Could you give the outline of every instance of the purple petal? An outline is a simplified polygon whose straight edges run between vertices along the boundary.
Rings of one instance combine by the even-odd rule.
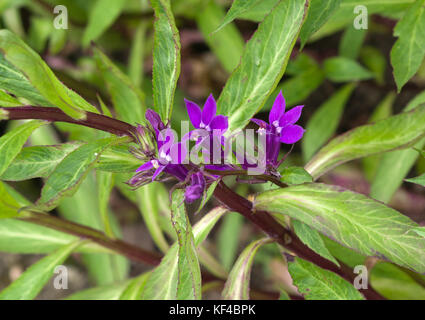
[[[197,104],[186,99],[184,99],[188,113],[190,120],[195,128],[200,128],[202,113],[201,109]]]
[[[165,169],[165,166],[159,166],[154,173],[152,177],[152,181],[154,181],[157,176]]]
[[[280,141],[283,143],[288,144],[292,144],[298,141],[302,138],[304,131],[304,130],[301,126],[297,125],[288,125],[282,129],[281,134]]]
[[[169,154],[172,160],[171,163],[174,164],[181,164],[185,159],[187,155],[187,151],[185,146],[186,145],[180,142],[181,143],[177,143],[172,146],[171,146]]]
[[[224,132],[225,131],[228,129],[228,118],[227,116],[219,115],[213,118],[210,123],[209,126],[211,130],[220,130]]]
[[[260,119],[252,118],[251,121],[258,125],[261,128],[267,128],[268,125],[267,122],[264,121]]]
[[[145,118],[149,121],[153,128],[157,130],[161,130],[163,128],[163,124],[161,119],[158,113],[151,109],[147,109],[145,114]]]
[[[304,106],[296,106],[287,112],[281,117],[279,121],[279,125],[280,127],[284,127],[289,124],[295,124],[299,119],[301,115],[302,110]]]
[[[216,107],[216,102],[212,94],[210,94],[205,103],[202,112],[202,121],[205,125],[209,125],[211,121],[216,114],[217,106]]]
[[[285,100],[281,91],[280,91],[274,102],[273,106],[269,114],[269,123],[272,124],[273,124],[274,121],[279,120],[282,115],[284,114],[285,108]]]
[[[145,171],[150,169],[154,167],[153,166],[152,161],[148,161],[150,162],[147,162],[138,168],[136,171],[137,172]]]

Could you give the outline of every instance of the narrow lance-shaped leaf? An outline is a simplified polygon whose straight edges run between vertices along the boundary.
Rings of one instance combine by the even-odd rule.
[[[74,241],[78,240],[78,238],[74,236],[32,223],[16,219],[0,219],[0,251],[5,252],[19,254],[37,254],[50,253]],[[87,253],[112,253],[110,250],[91,242],[87,242],[76,249],[76,252]]]
[[[363,296],[355,289],[353,285],[334,273],[326,270],[324,270],[314,264],[299,258],[295,258],[295,262],[288,262],[288,269],[292,277],[294,284],[307,300],[364,300]]]
[[[75,194],[71,197],[67,197],[63,199],[57,209],[61,217],[67,220],[96,229],[103,232],[106,230],[103,223],[98,201],[95,200],[99,194],[97,188],[94,172],[90,172],[81,184]],[[124,280],[128,277],[129,262],[123,255],[101,254],[89,254],[83,253],[81,257],[87,269],[90,278],[98,285],[104,285]],[[108,209],[108,219],[113,233],[116,238],[122,237],[119,226],[115,218]]]
[[[380,202],[374,200],[363,195],[339,187],[312,183],[264,192],[255,199],[255,209],[269,211],[277,220],[284,221],[285,214],[304,223],[342,244],[363,254],[391,261],[421,273],[425,273],[425,240],[413,231],[418,225],[407,217]]]
[[[49,176],[60,162],[71,152],[82,144],[75,142],[57,145],[25,147],[16,157],[3,174],[0,176],[2,180],[11,181],[20,181],[35,178],[45,178]]]
[[[91,41],[98,39],[104,32],[115,20],[119,15],[124,7],[126,0],[97,0],[94,5],[90,12],[87,27],[84,32],[82,40],[83,45],[85,46],[89,45]]]
[[[31,266],[16,280],[9,286],[0,293],[0,300],[27,300],[35,298],[53,275],[56,267],[62,264],[68,257],[82,242],[79,240],[63,247],[50,255],[43,258],[39,261]]]
[[[25,98],[31,103],[36,105],[49,106],[53,106],[50,102],[43,97],[40,93],[30,82],[22,72],[16,68],[16,67],[6,60],[4,56],[0,54],[0,88],[20,98]],[[7,104],[1,106],[9,107],[13,106],[14,102],[8,100]],[[10,100],[10,99],[3,97],[3,101],[5,99]]]
[[[98,66],[102,73],[104,80],[112,99],[115,110],[117,111],[118,117],[124,121],[134,124],[138,123],[140,124],[144,122],[144,115],[146,108],[144,104],[144,95],[132,82],[127,75],[122,72],[105,54],[95,47],[94,50],[94,56]]]
[[[5,92],[1,90],[0,91],[0,105],[3,107],[11,107],[22,106],[23,104],[19,101],[10,95]],[[1,65],[0,67],[1,69]],[[1,84],[0,86],[1,88]]]
[[[344,134],[333,139],[315,155],[311,161],[304,168],[316,179],[339,164],[352,160],[379,153],[407,147],[425,135],[425,105],[410,111],[374,123],[358,127]]]
[[[175,190],[172,196],[172,216],[173,226],[177,234],[178,242],[172,246],[162,260],[160,265],[152,272],[147,280],[142,296],[143,299],[151,299],[155,300],[170,299],[200,299],[201,295],[201,277],[199,265],[191,227],[184,206],[184,192],[181,190]]]
[[[4,55],[5,59],[17,68],[28,79],[32,86],[36,88],[41,95],[53,105],[58,107],[70,116],[75,118],[82,119],[86,117],[85,111],[97,112],[96,108],[91,105],[77,94],[62,84],[48,66],[40,57],[40,56],[15,35],[8,30],[0,30],[0,50]]]
[[[131,282],[131,280],[122,282],[91,288],[73,293],[64,300],[119,300],[121,296]]]
[[[244,46],[244,39],[234,24],[227,24],[224,28],[217,32],[214,32],[224,17],[224,12],[220,5],[213,0],[207,0],[206,3],[199,12],[196,17],[198,26],[206,42],[218,59],[226,71],[230,73],[236,68],[240,61]]]
[[[100,170],[112,172],[134,172],[140,165],[140,160],[133,156],[129,153],[128,146],[120,145],[118,146],[112,146],[104,151],[101,155],[98,162],[96,164],[96,168]]]
[[[355,87],[355,84],[348,84],[339,90],[320,106],[309,120],[306,127],[306,131],[302,140],[302,148],[304,160],[308,161],[320,147],[334,135],[343,113],[345,106]]]
[[[219,230],[218,235],[217,244],[220,261],[226,270],[230,270],[233,263],[236,258],[238,247],[240,235],[240,231],[243,225],[244,221],[243,216],[238,213],[234,212],[229,212],[224,217]]]
[[[397,94],[393,92],[389,92],[384,98],[378,105],[375,109],[368,122],[372,123],[390,117],[392,113],[392,106]],[[366,178],[370,181],[372,181],[375,175],[381,159],[382,159],[382,155],[376,155],[374,156],[366,157],[362,159],[363,168]]]
[[[116,142],[117,138],[107,138],[85,144],[75,150],[66,156],[57,166],[47,180],[41,192],[41,196],[37,203],[38,209],[47,210],[54,208],[58,204],[62,197],[73,195],[81,182],[97,160],[102,152],[102,151],[115,142]]]
[[[305,0],[296,0],[292,1],[281,1],[272,11],[259,26],[255,34],[246,45],[240,64],[230,77],[226,84],[218,101],[219,113],[229,116],[229,132],[244,127],[249,120],[264,104],[283,74],[303,21],[305,10]]]
[[[222,293],[223,298],[227,300],[248,300],[249,298],[251,271],[255,255],[259,248],[272,240],[268,238],[264,238],[253,242],[247,247],[244,250],[239,257],[232,269],[226,282],[224,289]]]
[[[109,206],[108,206],[111,193],[113,188],[114,182],[114,177],[113,173],[101,171],[97,171],[96,176],[98,196],[98,200],[99,212],[102,220],[103,228],[108,236],[114,238],[115,236],[114,232],[113,232],[110,220],[109,210]]]
[[[17,127],[4,135],[0,137],[0,176],[3,174],[19,153],[27,140],[34,130],[47,123],[47,122],[35,120],[26,123]]]
[[[391,51],[391,63],[393,67],[396,84],[399,92],[404,85],[418,70],[423,60],[425,53],[425,0],[417,0],[406,12],[394,29],[394,35],[399,38],[395,43]]]
[[[231,7],[224,18],[220,25],[219,25],[215,31],[216,33],[239,16],[255,5],[258,1],[259,0],[234,0],[232,3]]]
[[[180,71],[180,40],[171,9],[169,0],[150,0],[155,13],[154,32],[153,67],[153,81],[154,105],[156,110],[164,121],[170,118],[173,104],[175,90]]]
[[[339,267],[339,263],[332,255],[327,248],[323,240],[320,235],[316,230],[301,222],[293,218],[292,223],[293,227],[296,234],[304,244],[305,244],[311,249],[326,259],[333,262]]]
[[[122,293],[119,298],[119,300],[141,300],[142,293],[147,281],[148,277],[150,273],[146,272],[139,276],[134,279],[132,279],[128,285]]]
[[[418,154],[413,148],[402,150],[396,150],[383,154],[376,170],[376,173],[371,185],[370,196],[375,199],[384,202],[389,202],[396,191],[401,185],[404,179],[412,168],[418,157]],[[425,92],[422,92],[409,102],[403,111],[405,112],[411,110],[417,106],[425,103]],[[413,147],[421,149],[425,144],[425,137],[419,140]],[[387,173],[391,171],[391,175]]]
[[[158,187],[157,183],[151,183],[137,189],[135,192],[137,199],[137,203],[142,216],[145,223],[154,242],[163,253],[167,252],[169,246],[160,227],[158,219],[159,213],[160,212],[158,202],[153,200],[158,191]]]
[[[311,2],[308,14],[305,22],[301,30],[300,34],[301,44],[301,48],[303,48],[310,36],[320,28],[338,8],[342,0],[315,0]]]
[[[405,181],[417,184],[422,186],[425,187],[425,174],[423,174],[421,175],[413,178],[407,179]]]
[[[4,183],[0,181],[0,219],[13,217],[19,215],[19,210],[21,206],[8,191]]]
[[[342,57],[334,57],[327,59],[324,63],[324,68],[327,78],[334,82],[344,82],[365,80],[373,78],[374,74],[365,68],[355,61],[348,58]]]

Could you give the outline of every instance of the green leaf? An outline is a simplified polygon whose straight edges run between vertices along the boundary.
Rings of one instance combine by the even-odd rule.
[[[211,198],[219,182],[219,180],[216,180],[209,185],[206,191],[204,191],[204,193],[197,211],[196,210],[195,214],[200,212]]]
[[[292,225],[296,234],[304,244],[305,244],[311,249],[321,256],[337,265],[338,267],[340,266],[338,262],[329,251],[326,246],[321,236],[316,230],[301,222],[295,219],[292,220]]]
[[[322,84],[325,77],[324,72],[316,65],[305,71],[289,79],[278,85],[274,91],[269,97],[265,105],[264,110],[270,110],[277,95],[281,91],[283,92],[285,99],[287,105],[293,105],[303,101],[307,98]]]
[[[10,93],[18,97],[27,99],[31,103],[36,105],[49,106],[54,106],[44,98],[40,93],[29,81],[24,74],[15,67],[9,62],[5,58],[1,53],[0,55],[0,87]],[[9,101],[9,105],[2,105],[5,106],[11,106]]]
[[[166,299],[179,299],[183,300],[188,299],[201,299],[201,275],[191,227],[184,205],[184,190],[175,190],[172,196],[172,217],[173,226],[177,234],[178,242],[170,248],[158,267],[153,270],[148,279],[142,294],[143,299],[161,300]]]
[[[5,92],[1,90],[0,91],[0,103],[1,107],[11,107],[22,106],[23,104],[19,101],[11,96]],[[1,64],[0,66],[0,71],[1,69]],[[0,85],[1,87],[1,83]]]
[[[138,26],[134,35],[133,42],[131,47],[128,65],[128,74],[133,83],[137,88],[141,87],[143,79],[143,72],[145,52],[146,50],[145,46],[147,46],[146,39],[147,29],[149,24],[148,21],[141,21]]]
[[[218,249],[218,253],[220,261],[226,270],[230,270],[231,267],[236,257],[239,243],[240,233],[244,220],[242,216],[238,213],[234,212],[228,212],[224,217],[218,234],[217,245]]]
[[[292,277],[294,284],[303,295],[306,300],[364,300],[363,296],[355,289],[353,285],[334,273],[323,269],[309,262],[299,258],[295,258],[295,261],[288,264],[288,269]]]
[[[155,13],[154,31],[153,67],[153,87],[154,105],[156,110],[160,115],[163,121],[167,121],[171,115],[175,91],[177,82],[180,72],[180,39],[170,7],[170,0],[150,0]]]
[[[133,156],[128,150],[128,146],[122,145],[112,146],[104,151],[101,155],[98,162],[96,164],[96,169],[112,172],[119,172],[123,173],[128,172],[134,172],[141,165],[140,160]]]
[[[113,101],[114,108],[117,112],[119,119],[132,124],[140,124],[144,123],[144,114],[146,110],[144,103],[144,95],[120,69],[103,53],[96,47],[94,49],[94,56],[103,78]]]
[[[406,179],[405,180],[405,181],[417,184],[425,187],[425,174],[423,174],[419,176],[414,178]]]
[[[425,238],[425,228],[423,227],[416,227],[418,228],[414,228],[414,231],[419,235]]]
[[[29,253],[50,253],[65,245],[77,240],[77,237],[35,224],[17,219],[0,219],[0,251],[5,252],[26,254]],[[3,193],[0,199],[7,199],[17,208],[30,205],[29,201],[11,187],[0,182],[0,189]],[[77,248],[76,251],[81,252],[110,252],[109,250],[92,242],[86,242]],[[0,209],[0,212],[5,213],[4,209]]]
[[[78,239],[77,237],[35,224],[17,219],[0,219],[0,251],[4,252],[24,254],[35,254],[50,253]],[[110,253],[109,250],[91,242],[87,242],[76,249],[76,252],[89,253]]]
[[[384,98],[378,105],[375,109],[368,122],[371,123],[390,117],[392,114],[392,109],[393,103],[397,95],[393,92],[389,92]],[[377,171],[377,169],[382,158],[382,155],[376,155],[374,156],[366,157],[362,159],[363,168],[366,176],[369,181],[373,181]]]
[[[120,14],[124,7],[126,0],[97,0],[90,12],[87,26],[84,32],[82,40],[83,45],[85,46],[89,45],[91,41],[97,40],[112,24],[115,20]]]
[[[425,0],[417,0],[406,12],[394,29],[394,36],[398,37],[391,51],[391,63],[393,67],[395,80],[397,84],[398,93],[404,85],[418,70],[423,60],[425,53]]]
[[[207,0],[207,3],[204,8],[200,11],[196,17],[197,24],[206,42],[215,54],[226,71],[230,73],[236,68],[240,61],[243,51],[244,45],[244,41],[236,26],[232,24],[228,24],[222,29],[218,31],[217,27],[223,19],[225,14],[221,7],[212,0]]]
[[[193,234],[194,238],[195,246],[199,246],[207,237],[207,236],[218,221],[228,209],[221,207],[216,207],[203,216],[201,220],[197,222],[193,229]]]
[[[344,57],[333,57],[325,60],[324,64],[324,68],[327,78],[334,82],[344,82],[365,80],[370,79],[374,77],[373,73],[366,69],[355,61]]]
[[[158,202],[153,200],[158,192],[158,183],[154,182],[146,185],[139,188],[135,191],[137,199],[137,204],[141,213],[146,226],[148,229],[153,241],[158,247],[161,251],[165,253],[169,248],[169,246],[160,227],[158,219],[159,218],[160,210]]]
[[[313,34],[324,24],[335,11],[340,6],[341,0],[315,0],[311,2],[307,17],[303,26],[300,33],[301,44],[301,48],[303,48],[310,37]]]
[[[251,272],[254,259],[256,253],[261,246],[271,241],[272,240],[268,238],[264,238],[253,242],[248,246],[244,250],[239,257],[232,269],[226,282],[222,293],[222,297],[227,300],[249,300],[249,293],[250,289],[249,284],[250,284]]]
[[[382,155],[381,160],[377,168],[375,176],[371,186],[370,196],[385,203],[389,202],[395,192],[402,184],[403,180],[412,168],[418,157],[418,153],[411,149],[407,149],[405,150],[396,150]],[[411,110],[419,105],[425,103],[425,91],[413,98],[404,109],[404,113]],[[422,138],[413,146],[420,149],[425,145],[425,138]],[[387,174],[391,171],[391,175]]]
[[[281,1],[263,21],[254,35],[246,45],[240,64],[230,77],[226,84],[218,101],[218,113],[229,116],[229,132],[244,127],[249,120],[264,104],[282,76],[303,21],[305,6],[305,0],[295,0],[293,1]]]
[[[285,214],[308,225],[343,245],[358,251],[363,254],[389,260],[421,273],[425,272],[425,258],[423,254],[425,247],[425,239],[416,234],[413,230],[417,224],[395,210],[379,202],[360,194],[339,187],[312,183],[269,191],[261,194],[255,199],[255,209],[269,211],[278,220],[283,221]]]
[[[142,293],[149,275],[151,273],[143,273],[143,274],[134,279],[132,279],[128,285],[122,293],[119,298],[119,300],[141,300]]]
[[[0,137],[0,175],[2,175],[13,161],[19,153],[21,149],[30,136],[34,130],[47,123],[47,122],[35,120],[26,123],[17,127],[4,135]]]
[[[220,24],[216,29],[215,32],[217,32],[230,23],[239,16],[254,6],[259,1],[257,0],[234,0],[231,7],[224,18]]]
[[[8,218],[12,217],[20,215],[19,214],[18,210],[19,210],[21,206],[20,205],[9,192],[6,187],[4,183],[0,181],[0,219]]]
[[[109,204],[110,197],[114,184],[114,176],[111,172],[97,171],[96,176],[98,196],[98,201],[99,211],[105,232],[109,237],[114,238],[115,236],[114,232],[113,232],[110,220],[109,212],[109,208],[108,204]]]
[[[81,145],[80,143],[73,142],[71,143],[66,143],[58,145],[25,147],[16,157],[6,170],[1,176],[1,180],[12,181],[20,181],[35,178],[45,178],[49,176],[60,162],[71,152]]]
[[[255,4],[251,7],[246,10],[246,11],[239,14],[238,18],[243,19],[250,20],[255,22],[259,22],[263,21],[266,16],[267,16],[280,0],[257,0]]]
[[[131,282],[132,281],[124,281],[124,282],[101,286],[93,288],[88,289],[74,293],[67,297],[66,300],[119,300],[121,296]]]
[[[361,48],[360,55],[360,59],[363,64],[373,73],[376,80],[378,84],[383,84],[384,80],[387,63],[385,56],[381,52],[381,51],[374,47],[368,46],[364,46],[366,47]]]
[[[339,55],[349,59],[356,60],[362,47],[367,31],[366,29],[356,29],[353,25],[349,25],[346,29],[339,44]]]
[[[372,269],[369,276],[372,287],[387,299],[398,300],[425,300],[425,288],[412,279],[409,275],[396,266],[392,264],[384,262],[377,262]]]
[[[97,112],[96,108],[91,105],[77,94],[62,84],[44,61],[40,57],[40,56],[15,35],[8,30],[0,30],[0,50],[4,55],[5,59],[17,68],[28,79],[32,86],[36,88],[41,95],[53,105],[56,106],[73,118],[84,119],[86,115],[85,111]]]
[[[54,273],[55,268],[63,263],[68,257],[81,243],[81,241],[77,241],[63,247],[50,255],[43,258],[31,266],[16,280],[9,286],[0,293],[0,300],[29,300],[35,298],[47,283]]]
[[[305,168],[292,166],[293,167],[287,167],[280,171],[281,177],[280,181],[288,185],[295,185],[304,183],[309,182],[313,182],[311,175],[304,169]]]
[[[85,179],[76,193],[71,197],[63,199],[57,209],[62,217],[70,221],[90,227],[103,232],[105,231],[105,227],[99,205],[98,196],[99,192],[97,187],[98,185],[93,171]],[[105,285],[116,282],[125,280],[127,278],[129,269],[129,261],[123,256],[114,254],[94,253],[83,253],[82,260],[87,269],[90,279],[98,285]],[[116,238],[121,239],[121,231],[118,223],[114,216],[108,210],[108,219],[110,223],[112,231]]]
[[[116,138],[107,138],[85,144],[79,147],[67,155],[56,167],[47,180],[41,192],[41,196],[37,203],[38,208],[45,211],[53,208],[58,205],[63,197],[73,195],[78,188],[81,182],[92,168],[102,152],[105,149],[116,141]]]
[[[348,84],[335,93],[317,109],[306,125],[306,131],[301,142],[304,161],[308,161],[313,156],[315,152],[323,146],[332,136],[336,131],[342,116],[346,104],[355,88],[355,84]]]
[[[358,127],[348,132],[333,139],[315,155],[304,168],[316,179],[339,164],[352,160],[379,153],[407,147],[422,137],[425,131],[425,106],[421,106],[411,111],[403,113],[374,123]]]

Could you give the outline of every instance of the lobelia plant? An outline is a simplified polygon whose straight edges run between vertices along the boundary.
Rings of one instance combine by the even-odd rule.
[[[84,33],[82,38],[72,30],[51,30],[41,37],[34,36],[52,17],[37,17],[31,21],[32,36],[18,35],[21,26],[1,13],[7,29],[0,30],[0,120],[8,125],[0,139],[0,251],[19,254],[47,254],[5,287],[0,283],[0,299],[36,299],[66,261],[76,261],[86,269],[93,288],[72,292],[67,299],[176,300],[210,298],[209,292],[218,292],[223,299],[319,299],[340,300],[425,298],[425,230],[416,222],[423,221],[423,211],[416,217],[399,208],[400,204],[389,203],[397,189],[420,206],[424,199],[423,149],[425,142],[425,94],[420,92],[401,112],[391,116],[391,107],[396,95],[383,85],[386,60],[377,48],[363,45],[367,30],[353,28],[353,1],[305,0],[233,1],[226,15],[216,1],[186,1],[154,0],[134,6],[128,1],[97,1],[92,7],[67,1],[71,24]],[[423,88],[425,44],[425,0],[395,1],[397,12],[388,4],[370,4],[374,17],[398,37],[390,54],[398,92],[405,85]],[[188,46],[175,16],[194,20],[227,77],[217,101],[211,93],[202,108],[182,95],[187,69],[180,53]],[[367,121],[339,135],[344,108],[357,85],[376,91],[387,90],[386,96]],[[64,46],[67,42],[72,53],[79,53],[93,41],[114,50],[117,29],[134,29],[134,16],[139,24],[132,34],[128,71],[123,71],[94,43],[78,67],[70,66]],[[337,57],[323,58],[308,41],[319,41],[344,28]],[[135,219],[132,208],[137,208],[143,217],[142,231],[149,234],[152,244],[139,234],[134,242],[123,240],[123,225]],[[245,45],[233,20],[246,19],[259,24]],[[263,286],[250,280],[255,262],[273,276]],[[316,109],[308,97],[321,85],[326,101]],[[148,52],[152,48],[152,89],[143,68]],[[49,50],[44,61],[36,51],[42,52],[49,38]],[[417,161],[418,177],[406,179]],[[34,15],[38,4],[22,4]],[[357,186],[353,175],[367,185],[366,191]],[[7,12],[19,13],[17,6],[10,4]],[[66,84],[68,78],[75,79],[73,91]],[[50,8],[48,2],[40,1],[42,9]],[[41,192],[32,182],[42,181]],[[78,10],[89,13],[83,19]],[[405,180],[407,188],[398,188]]]

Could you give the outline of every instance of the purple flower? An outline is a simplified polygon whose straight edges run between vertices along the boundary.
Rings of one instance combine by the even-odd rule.
[[[191,122],[196,129],[204,129],[208,131],[219,130],[223,133],[228,129],[228,117],[221,115],[216,115],[217,110],[216,101],[211,93],[205,102],[203,110],[195,103],[190,101],[186,99],[184,100],[186,105],[189,117]]]
[[[274,166],[278,164],[277,160],[280,148],[280,143],[293,144],[300,140],[303,136],[304,130],[301,126],[295,124],[299,119],[304,106],[297,106],[286,112],[285,111],[285,101],[281,91],[276,98],[269,114],[269,123],[259,119],[250,119],[260,127],[258,131],[259,134],[266,134],[266,158],[267,164]]]
[[[140,186],[155,180],[163,171],[177,178],[178,180],[183,181],[186,179],[188,172],[187,168],[182,164],[187,155],[187,151],[183,143],[174,143],[174,135],[171,129],[164,125],[159,115],[154,111],[149,108],[146,112],[145,116],[155,132],[158,155],[155,157],[152,153],[148,155],[151,159],[143,164],[136,170],[136,174],[129,180],[129,184],[136,187]],[[147,134],[139,128],[137,130],[138,134]],[[139,158],[143,158],[139,154],[141,152],[132,152]],[[140,144],[141,140],[136,139]]]
[[[183,143],[174,143],[174,136],[171,129],[168,128],[162,131],[158,135],[157,143],[158,149],[158,157],[151,160],[147,162],[138,168],[135,172],[140,172],[155,169],[152,177],[152,181],[164,170],[169,173],[175,176],[182,181],[186,178],[187,173],[187,169],[181,165],[185,159],[187,155],[187,151]]]
[[[202,172],[196,172],[191,175],[191,183],[188,187],[187,185],[185,192],[185,196],[186,202],[191,203],[200,198],[203,194],[205,189],[206,183],[205,177],[204,176]]]

